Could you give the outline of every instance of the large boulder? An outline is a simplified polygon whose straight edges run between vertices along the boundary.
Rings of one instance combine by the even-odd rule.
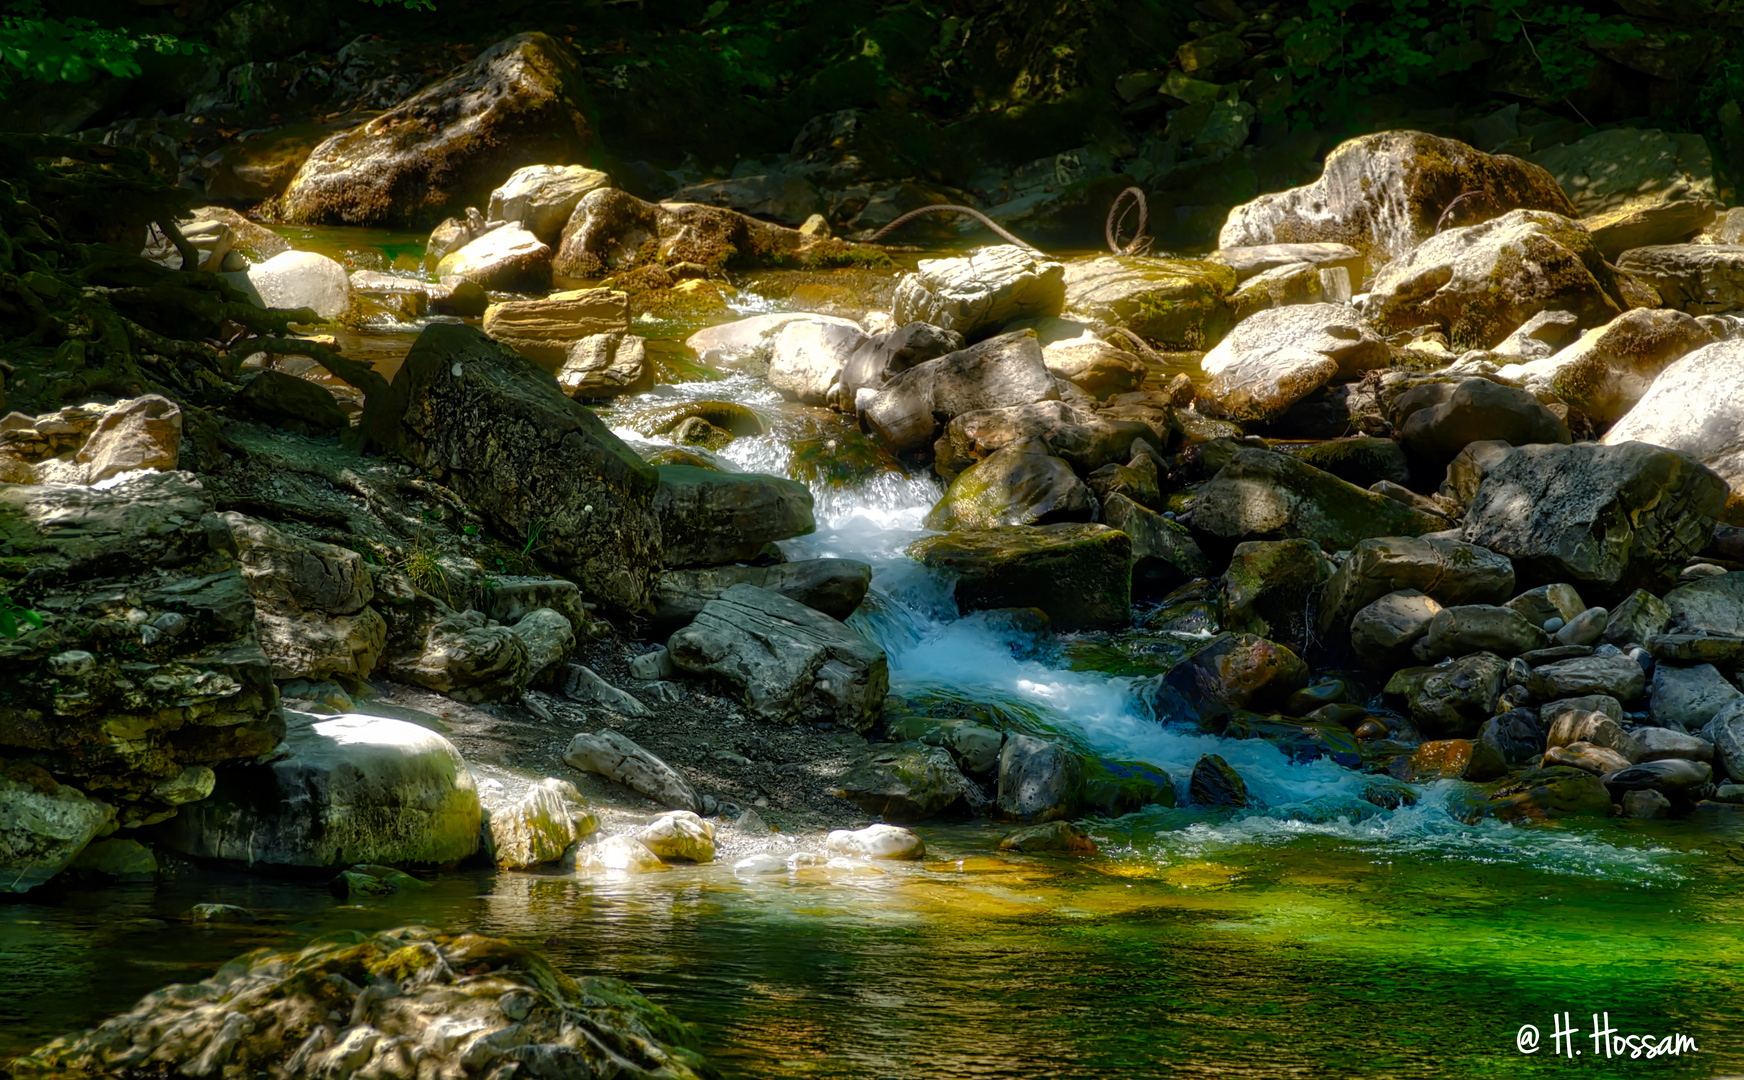
[[[259,307],[289,309],[310,308],[322,319],[335,320],[348,313],[354,305],[354,295],[349,275],[341,264],[326,256],[306,251],[286,251],[241,270],[219,275]]]
[[[956,605],[963,611],[1035,606],[1047,614],[1056,629],[1118,628],[1130,622],[1131,564],[1132,541],[1126,534],[1102,525],[1068,523],[1039,526],[1010,526],[924,538],[911,545],[908,552],[927,567],[954,572]]]
[[[1065,271],[1065,308],[1090,320],[1125,327],[1144,338],[1170,348],[1202,349],[1217,343],[1233,323],[1228,299],[1236,290],[1236,273],[1216,262],[1126,256],[1106,256],[1069,263]]]
[[[255,602],[235,560],[230,528],[214,511],[213,497],[192,474],[144,473],[103,488],[58,484],[0,487],[0,585],[16,602],[40,612],[44,624],[0,641],[0,756],[45,770],[57,780],[118,808],[122,825],[135,825],[173,814],[177,805],[203,796],[177,778],[210,774],[211,766],[268,753],[284,734],[271,663],[255,640]]]
[[[1281,707],[1293,692],[1307,684],[1309,668],[1294,652],[1282,645],[1254,635],[1223,633],[1174,666],[1166,674],[1141,681],[1134,689],[1134,696],[1158,722],[1191,724],[1219,733],[1231,711]]]
[[[1411,453],[1438,466],[1446,464],[1468,445],[1478,441],[1499,441],[1513,445],[1572,442],[1567,424],[1526,391],[1486,379],[1474,378],[1454,383],[1433,383],[1411,390],[1397,400],[1403,406],[1407,397],[1414,399],[1402,426],[1402,443]]]
[[[1529,446],[1516,449],[1488,472],[1466,516],[1462,539],[1510,557],[1523,583],[1588,582],[1620,594],[1667,577],[1711,540],[1714,521],[1725,505],[1726,486],[1718,476],[1689,455],[1634,442],[1615,445]]]
[[[1550,357],[1501,368],[1499,376],[1520,382],[1530,391],[1551,393],[1602,428],[1616,423],[1643,398],[1658,375],[1673,361],[1716,340],[1714,334],[1690,315],[1673,310],[1642,308],[1628,311],[1603,326],[1587,332],[1575,343]],[[1548,440],[1508,440],[1514,442]]]
[[[798,481],[756,473],[725,473],[694,466],[674,465],[656,467],[661,482],[653,503],[664,544],[664,566],[717,565],[756,558],[766,544],[810,533],[816,529],[811,491]]]
[[[1124,463],[1130,459],[1134,440],[1142,439],[1157,444],[1153,428],[1139,421],[1113,418],[1054,399],[1031,404],[969,411],[952,418],[934,445],[934,466],[948,480],[975,463],[1017,442],[1033,438],[1045,442],[1050,452],[1069,463],[1076,471],[1087,475],[1107,465]]]
[[[1455,220],[1468,222],[1477,216],[1494,217],[1517,208],[1543,210],[1571,217],[1578,213],[1548,171],[1507,155],[1484,154],[1462,143],[1415,131],[1390,131],[1347,140],[1327,155],[1321,177],[1311,184],[1264,196],[1232,209],[1218,236],[1219,249],[1268,244],[1332,242],[1348,245],[1366,257],[1371,272],[1435,236],[1451,208]],[[1464,199],[1457,209],[1452,204],[1475,191],[1481,195]]]
[[[857,393],[862,388],[877,389],[882,387],[894,376],[919,364],[960,350],[964,343],[961,334],[920,322],[913,322],[865,338],[852,350],[839,374],[835,390],[828,403],[840,412],[854,412]]]
[[[1671,622],[1690,633],[1735,638],[1744,637],[1744,572],[1733,572],[1711,576],[1678,587],[1666,593],[1664,601]]]
[[[895,376],[879,390],[863,390],[858,397],[863,424],[896,452],[903,453],[924,449],[937,438],[942,423],[968,412],[1058,400],[1061,395],[1055,380],[1043,363],[1040,343],[1032,330],[1004,334],[915,366]]]
[[[1132,546],[1132,588],[1134,596],[1161,596],[1195,578],[1209,576],[1211,569],[1210,562],[1184,526],[1138,504],[1124,495],[1114,494],[1103,501],[1103,523],[1128,535]]]
[[[1446,330],[1454,349],[1485,348],[1498,344],[1529,318],[1547,309],[1570,312],[1581,326],[1599,326],[1618,316],[1623,308],[1615,275],[1578,221],[1540,210],[1516,210],[1483,223],[1441,232],[1392,262],[1376,275],[1365,312],[1379,325],[1393,331],[1432,325]]]
[[[853,356],[867,341],[867,335],[856,327],[811,321],[796,321],[785,326],[775,338],[767,377],[771,387],[788,399],[811,405],[825,404],[831,391],[842,379],[845,367]]]
[[[1699,461],[1715,472],[1729,487],[1725,517],[1732,524],[1744,523],[1744,342],[1725,341],[1705,346],[1669,364],[1654,380],[1639,402],[1607,432],[1602,441],[1610,446],[1636,441],[1678,451]]]
[[[1489,550],[1446,537],[1391,537],[1362,540],[1328,581],[1318,604],[1317,625],[1322,639],[1334,640],[1360,611],[1389,594],[1404,590],[1420,591],[1439,605],[1496,604],[1508,599],[1515,591],[1515,573],[1510,560]]]
[[[335,868],[356,863],[448,865],[471,856],[479,846],[481,807],[471,772],[455,747],[436,732],[404,721],[360,715],[297,716],[285,734],[285,753],[264,764],[227,766],[219,771],[212,797],[186,807],[158,833],[165,846],[188,856],[286,868]]]
[[[355,551],[318,541],[308,540],[234,512],[223,515],[239,550],[243,574],[254,597],[256,630],[263,650],[272,661],[275,679],[323,679],[336,674],[358,679],[368,678],[387,643],[387,623],[379,613],[365,606],[374,598],[374,589],[364,558]]]
[[[1223,577],[1219,622],[1225,630],[1257,634],[1280,643],[1299,653],[1304,652],[1311,636],[1309,612],[1323,582],[1333,573],[1332,567],[1317,544],[1309,539],[1237,543]]]
[[[287,220],[302,223],[426,227],[469,206],[485,205],[496,178],[527,164],[559,164],[582,157],[593,145],[581,68],[571,49],[542,32],[517,34],[488,48],[470,63],[370,121],[334,135],[313,150],[283,196],[280,207]]]
[[[1447,522],[1380,495],[1366,491],[1290,456],[1256,448],[1242,448],[1199,492],[1192,507],[1194,527],[1230,539],[1270,539],[1303,538],[1315,540],[1324,550],[1347,550],[1361,540],[1379,536],[1420,535],[1446,528]]]
[[[649,203],[616,189],[600,188],[583,195],[565,226],[553,265],[555,275],[572,278],[599,278],[611,273],[647,267],[694,263],[716,270],[731,266],[754,266],[791,261],[813,240],[807,234],[740,214],[731,210],[692,203]]]
[[[1011,245],[997,245],[976,249],[958,257],[920,260],[917,271],[906,275],[898,282],[891,313],[898,325],[918,321],[961,334],[966,341],[974,341],[1017,319],[1060,315],[1065,301],[1064,266],[1039,252]]]
[[[1617,260],[1618,269],[1636,276],[1657,291],[1664,306],[1695,315],[1744,309],[1744,244],[1673,244],[1643,247],[1624,252]]]
[[[838,795],[884,821],[909,822],[936,817],[950,810],[962,810],[972,791],[979,801],[984,800],[958,769],[947,749],[915,742],[903,742],[874,747],[867,757],[841,778]]]
[[[1687,240],[1712,220],[1719,203],[1711,153],[1700,134],[1670,134],[1654,129],[1620,128],[1598,131],[1579,140],[1537,152],[1529,159],[1546,169],[1570,197],[1602,254],[1611,259],[1632,248]]]
[[[927,528],[942,531],[1089,520],[1094,516],[1096,497],[1066,462],[1052,455],[1043,439],[1031,437],[1011,443],[959,473],[924,522]]]
[[[674,664],[694,676],[720,680],[753,714],[762,719],[780,723],[833,722],[863,732],[878,719],[889,682],[885,651],[833,619],[777,593],[738,583],[704,606],[691,624],[672,635],[666,647]]]
[[[484,313],[482,328],[487,335],[529,358],[551,367],[565,363],[575,342],[600,334],[628,332],[630,326],[626,293],[607,289],[583,289],[557,292],[539,299],[511,301],[493,304]]]
[[[550,374],[471,327],[439,324],[428,327],[415,342],[387,394],[371,397],[364,422],[371,436],[429,472],[481,512],[502,532],[530,543],[543,559],[580,584],[589,597],[619,610],[640,610],[646,603],[652,572],[661,562],[660,522],[652,507],[661,478],[586,408],[566,397]]]
[[[1000,753],[997,795],[997,808],[1003,818],[1027,822],[1042,822],[1074,817],[1082,806],[1083,760],[1060,743],[1013,732],[1006,739]]]
[[[1390,362],[1390,349],[1355,309],[1346,304],[1314,303],[1263,310],[1244,320],[1202,358],[1201,369],[1212,378],[1205,392],[1241,420],[1270,420],[1337,377],[1354,378]]]
[[[515,170],[503,184],[490,193],[486,220],[519,224],[546,245],[554,248],[575,207],[582,197],[596,189],[609,186],[610,180],[606,173],[579,165],[530,165]]]

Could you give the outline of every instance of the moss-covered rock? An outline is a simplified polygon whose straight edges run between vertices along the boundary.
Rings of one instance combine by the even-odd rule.
[[[1332,565],[1316,542],[1305,539],[1250,542],[1237,545],[1224,575],[1220,621],[1230,631],[1256,634],[1284,644],[1299,653],[1306,649],[1310,636],[1310,604],[1319,594],[1321,584],[1334,573]]]
[[[1217,343],[1233,324],[1228,299],[1236,290],[1235,272],[1220,262],[1109,256],[1069,263],[1065,276],[1065,308],[1090,319],[1128,328],[1145,339],[1175,349],[1205,349]]]
[[[1084,811],[1106,817],[1118,817],[1152,805],[1173,808],[1176,803],[1175,783],[1165,771],[1143,762],[1125,761],[1099,757],[1085,757],[1083,765],[1083,791],[1081,801]]]
[[[839,784],[840,795],[871,815],[893,822],[920,821],[967,808],[972,786],[960,773],[945,748],[910,742],[875,747],[866,759],[847,773]]]
[[[959,473],[925,520],[926,528],[942,531],[983,529],[1012,525],[1032,525],[1091,520],[1095,500],[1090,490],[1073,472],[1068,464],[1050,453],[1047,444],[1038,438],[1027,438],[1006,446]]]
[[[1315,540],[1325,550],[1347,550],[1365,538],[1395,535],[1417,536],[1449,527],[1447,521],[1350,484],[1293,457],[1255,448],[1243,448],[1201,489],[1193,504],[1194,526],[1221,537],[1245,539],[1304,538]]]
[[[924,538],[911,545],[908,552],[925,566],[956,573],[955,597],[960,610],[969,611],[1024,606],[1040,607],[1061,630],[1124,626],[1130,621],[1132,540],[1124,533],[1098,524],[1056,524],[1039,526],[1005,526],[974,532]]]

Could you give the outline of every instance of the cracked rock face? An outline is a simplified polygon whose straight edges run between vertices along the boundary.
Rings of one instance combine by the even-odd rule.
[[[691,1080],[707,1072],[692,1030],[627,985],[611,978],[573,979],[524,946],[471,933],[452,936],[410,926],[370,936],[342,931],[299,951],[259,950],[228,964],[206,981],[172,986],[147,995],[133,1009],[85,1033],[62,1037],[13,1064],[20,1077],[43,1077],[68,1071],[89,1074],[177,1074],[197,1078],[239,1075],[330,1080],[402,1080],[524,1074],[550,1080],[584,1080],[596,1076],[627,1075],[662,1080]]]

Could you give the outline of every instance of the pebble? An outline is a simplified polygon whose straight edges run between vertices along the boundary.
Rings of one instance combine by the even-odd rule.
[[[1552,617],[1543,622],[1543,628],[1547,633],[1554,634],[1561,630],[1565,625],[1565,620],[1559,617]]]

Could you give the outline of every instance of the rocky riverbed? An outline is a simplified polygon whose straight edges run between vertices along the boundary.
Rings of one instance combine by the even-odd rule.
[[[1564,155],[1563,171],[1402,130],[1352,139],[1329,153],[1320,180],[1236,206],[1211,254],[1055,256],[1017,243],[915,256],[837,237],[824,217],[781,225],[716,205],[640,199],[538,140],[494,167],[463,161],[474,184],[408,265],[350,266],[227,211],[198,210],[144,252],[265,309],[301,309],[295,332],[239,359],[239,387],[197,404],[154,392],[31,412],[53,370],[9,371],[0,437],[0,574],[11,631],[0,644],[0,884],[30,904],[146,880],[232,884],[239,873],[270,874],[349,904],[471,917],[416,895],[464,879],[614,889],[646,877],[749,895],[763,882],[858,889],[882,879],[914,900],[951,874],[1065,875],[1108,910],[1120,907],[1077,875],[1132,876],[1156,852],[1171,884],[1241,878],[1218,855],[1317,836],[1433,862],[1472,846],[1653,887],[1727,856],[1744,813],[1744,516],[1737,413],[1744,258],[1717,206],[1691,217],[1682,183],[1637,189],[1624,233],[1581,185],[1609,142]],[[16,1072],[275,1069],[287,1076],[465,1073],[703,1075],[696,1037],[627,987],[574,982],[517,942],[387,924],[278,955],[251,954],[19,1061]],[[389,146],[362,128],[336,134],[291,180],[281,209],[294,220],[335,221],[469,144],[448,128]],[[517,36],[394,108],[416,118],[459,88],[537,98],[551,43]],[[189,925],[262,917],[212,900],[174,914]],[[1664,871],[1636,836],[1679,837]],[[1456,224],[1444,212],[1466,190],[1485,197]],[[430,207],[390,206],[380,220],[410,220]]]

